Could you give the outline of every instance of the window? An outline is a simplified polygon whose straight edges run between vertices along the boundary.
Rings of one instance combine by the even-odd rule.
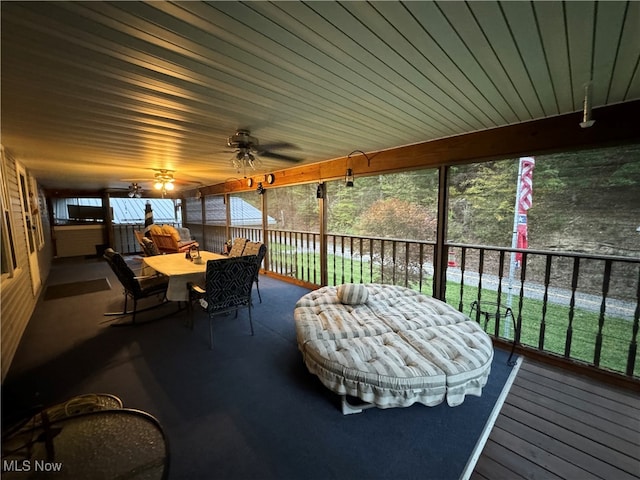
[[[411,172],[395,173],[363,177],[356,176],[353,187],[347,187],[343,180],[327,182],[327,283],[336,285],[347,282],[368,282],[401,284],[423,291],[428,291],[429,277],[433,268],[433,247],[436,237],[437,223],[438,169],[425,169]]]
[[[2,276],[12,276],[14,271],[17,267],[17,262],[14,241],[9,197],[6,182],[7,180],[5,162],[4,150],[1,150],[0,167],[0,180],[1,194],[0,199],[2,215],[1,222],[1,243],[0,247],[1,257],[1,270]]]
[[[536,156],[531,180],[532,200],[528,212],[528,248],[546,250],[627,256],[637,256],[640,233],[640,145],[628,145],[615,147]],[[514,159],[452,167],[449,179],[449,242],[506,247],[512,246],[514,228],[519,160]]]
[[[328,232],[333,233],[355,235],[366,237],[377,237],[426,241],[434,241],[436,236],[438,172],[435,168],[410,172],[396,173],[364,177],[355,177],[354,187],[345,187],[344,180],[327,182],[328,220]]]
[[[202,224],[203,222],[201,200],[201,198],[187,198],[182,202],[184,203],[186,222],[188,224]]]
[[[261,229],[262,225],[261,196],[254,191],[247,191],[233,194],[229,196],[230,202],[230,226],[254,228]]]

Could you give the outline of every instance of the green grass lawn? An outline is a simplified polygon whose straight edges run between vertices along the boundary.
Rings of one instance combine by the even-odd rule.
[[[602,331],[602,343],[599,367],[622,373],[626,372],[630,342],[633,337],[633,321],[605,315]],[[573,314],[571,338],[568,357],[593,365],[599,326],[599,313],[575,308]],[[295,278],[320,284],[320,253],[296,253],[286,246],[276,246],[272,244],[270,252],[272,268]],[[374,283],[382,281],[381,265],[328,254],[328,284],[335,285],[349,282],[358,283]],[[564,356],[569,328],[570,310],[568,306],[547,303],[543,340],[543,351]],[[512,297],[512,308],[516,321],[520,316],[522,325],[520,343],[538,349],[543,315],[543,301],[523,297],[521,310],[517,293]],[[447,282],[446,293],[446,302],[470,316],[471,305],[478,297],[478,288],[464,285],[462,302],[460,302],[460,283]],[[497,336],[512,340],[515,330],[512,325],[505,329],[505,319],[502,319]],[[481,293],[482,301],[496,302],[497,291],[483,289]],[[431,278],[424,278],[421,292],[431,295]],[[495,316],[491,317],[486,326],[486,331],[495,336]],[[640,376],[640,358],[636,354],[634,370],[634,377]],[[391,283],[391,274],[385,269],[384,283]],[[502,293],[501,304],[506,304],[506,293]],[[418,284],[410,284],[411,289],[420,290]],[[404,275],[395,282],[404,283]],[[479,319],[484,327],[484,316]]]
[[[600,367],[624,373],[626,369],[630,342],[633,336],[633,321],[606,315],[602,330],[602,344],[600,356]],[[595,349],[599,326],[599,313],[575,308],[573,314],[572,328],[569,357],[590,364],[594,363]],[[570,310],[568,306],[547,303],[543,341],[543,350],[564,356],[569,327]],[[519,304],[520,299],[515,294],[512,300],[512,308],[516,321],[521,317],[522,326],[520,343],[538,349],[543,315],[543,301],[534,299],[523,298],[521,311]],[[465,285],[463,292],[463,312],[469,316],[472,302],[477,299],[479,289]],[[457,309],[460,305],[460,284],[447,282],[446,301]],[[497,292],[483,289],[481,300],[495,302]],[[513,339],[514,331],[512,326],[506,335],[503,318],[498,334],[503,338]],[[493,315],[487,324],[486,331],[495,335],[495,319]],[[636,354],[634,372],[634,376],[640,376],[640,359]],[[500,298],[503,305],[506,301],[506,293]],[[485,317],[480,317],[483,324]]]

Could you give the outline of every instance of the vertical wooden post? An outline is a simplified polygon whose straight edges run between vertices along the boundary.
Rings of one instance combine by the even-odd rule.
[[[115,240],[113,228],[113,221],[111,213],[110,196],[108,192],[105,192],[102,197],[102,203],[104,214],[104,222],[105,226],[104,239],[106,243],[107,247],[115,248],[114,242]]]
[[[226,212],[225,237],[225,242],[231,238],[230,228],[231,222],[231,197],[229,193],[224,193],[224,200]]]
[[[206,196],[199,191],[197,192],[200,194],[199,198],[200,202],[201,214],[201,233],[202,243],[205,249],[210,246],[206,234],[206,204],[205,200]],[[182,211],[186,211],[185,207]]]
[[[262,225],[262,243],[264,243],[266,247],[266,251],[264,259],[264,269],[267,270],[269,269],[269,248],[267,239],[268,235],[268,216],[267,212],[268,200],[267,196],[268,196],[269,189],[267,189],[260,195],[261,199]]]
[[[433,291],[434,297],[441,300],[445,300],[447,266],[448,254],[446,244],[448,193],[448,188],[449,166],[441,166],[439,169],[439,180],[438,191],[437,224],[434,266],[434,284]]]
[[[320,187],[322,190],[321,198],[318,199],[319,203],[319,211],[320,219],[319,217],[320,239],[320,282],[322,286],[328,285],[328,268],[327,221],[326,183],[320,181]]]

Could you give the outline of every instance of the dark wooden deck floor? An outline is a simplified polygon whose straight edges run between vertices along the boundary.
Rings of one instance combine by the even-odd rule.
[[[547,365],[525,359],[471,477],[472,480],[565,479],[585,480],[590,479],[622,480],[640,478],[640,395],[608,386],[600,382]]]

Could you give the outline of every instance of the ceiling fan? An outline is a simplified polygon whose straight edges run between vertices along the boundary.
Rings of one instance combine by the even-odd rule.
[[[131,198],[141,198],[144,191],[142,187],[139,183],[135,182],[133,182],[129,185],[128,190],[128,197]]]
[[[163,196],[174,190],[177,185],[188,187],[194,185],[198,185],[198,182],[174,178],[174,171],[166,169],[154,169],[154,178],[122,179],[122,181],[131,182],[131,183],[128,187],[128,196],[132,198],[141,198],[143,191],[142,182],[151,186],[145,189],[146,191],[155,190],[160,192]]]
[[[227,139],[227,146],[234,149],[233,151],[234,155],[231,159],[233,166],[237,169],[249,167],[255,169],[260,157],[271,158],[284,161],[293,162],[300,162],[302,159],[274,152],[273,149],[290,148],[296,148],[292,144],[284,142],[275,143],[260,145],[258,138],[252,136],[248,129],[240,129]]]

